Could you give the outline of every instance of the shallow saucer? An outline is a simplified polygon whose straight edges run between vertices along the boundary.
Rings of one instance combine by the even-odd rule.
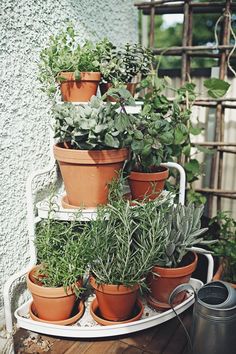
[[[82,316],[84,312],[85,307],[83,301],[80,301],[77,308],[78,312],[76,314],[69,318],[65,320],[53,321],[45,320],[38,317],[34,303],[32,301],[29,307],[29,314],[31,318],[32,319],[36,321],[53,324],[60,325],[69,325],[73,324],[79,320]]]
[[[94,320],[98,323],[105,326],[112,325],[123,324],[136,321],[140,319],[142,316],[144,309],[144,307],[142,301],[139,299],[138,298],[135,304],[134,309],[132,312],[131,317],[126,320],[120,321],[113,321],[104,319],[101,315],[99,309],[97,298],[95,298],[92,302],[90,306],[90,313]]]
[[[160,302],[152,297],[151,296],[147,296],[146,300],[147,300],[148,305],[152,308],[158,311],[166,311],[172,308],[171,307],[168,303],[166,303]],[[174,304],[174,307],[178,305],[184,301],[185,301],[188,296],[189,295],[185,294],[184,299],[176,304]]]

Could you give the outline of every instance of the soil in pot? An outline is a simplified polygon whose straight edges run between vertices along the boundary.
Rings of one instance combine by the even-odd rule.
[[[54,145],[54,155],[59,164],[67,195],[68,203],[74,207],[94,207],[106,204],[108,199],[108,185],[113,179],[118,178],[118,172],[122,169],[124,162],[128,156],[128,149],[124,148],[120,149],[102,150],[77,150],[64,148],[62,144]]]
[[[128,180],[132,196],[132,199],[141,201],[145,199],[153,200],[157,198],[163,190],[165,182],[169,175],[169,171],[166,167],[160,166],[153,172],[148,173],[133,171],[129,174]]]
[[[72,288],[67,288],[65,292],[64,287],[60,287],[56,288],[42,286],[35,278],[35,276],[40,268],[40,265],[34,267],[27,275],[27,284],[28,288],[32,295],[34,304],[37,314],[39,318],[48,321],[59,321],[68,319],[70,316],[76,300],[76,296]],[[82,280],[77,284],[82,287]]]
[[[99,82],[101,78],[100,72],[81,72],[80,80],[75,80],[75,74],[72,72],[63,72],[59,74],[61,78],[66,79],[60,83],[60,87],[63,101],[72,102],[88,102],[94,94],[96,95]]]
[[[134,307],[137,300],[139,285],[135,285],[131,287],[127,287],[122,285],[119,285],[97,284],[95,278],[90,277],[90,284],[95,290],[97,300],[100,313],[103,319],[111,321],[123,321],[129,319]]]
[[[192,252],[188,252],[181,262],[180,267],[176,268],[166,268],[157,266],[153,267],[152,272],[148,276],[147,282],[150,289],[150,294],[147,299],[150,305],[155,308],[161,310],[169,309],[170,307],[168,303],[168,300],[171,293],[177,286],[183,283],[188,283],[193,272],[196,269],[198,258],[197,254]],[[184,291],[175,297],[173,305],[176,305],[184,301],[186,294]]]

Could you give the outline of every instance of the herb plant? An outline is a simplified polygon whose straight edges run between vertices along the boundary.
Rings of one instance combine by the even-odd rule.
[[[106,42],[106,49],[101,57],[101,72],[103,76],[103,81],[112,83],[115,85],[119,83],[127,83],[132,81],[136,75],[147,76],[150,71],[152,63],[153,56],[150,50],[141,46],[138,44],[130,44],[128,43],[119,49],[118,49],[111,43]]]
[[[197,159],[194,158],[193,149],[209,154],[213,152],[209,149],[199,146],[193,145],[191,135],[198,135],[202,132],[202,128],[198,125],[193,125],[191,119],[192,107],[196,98],[196,88],[195,84],[191,82],[187,82],[178,89],[171,88],[171,81],[167,76],[162,79],[157,76],[157,71],[153,70],[141,83],[141,89],[145,89],[143,113],[150,116],[153,113],[158,114],[158,120],[162,122],[167,122],[168,130],[167,140],[162,143],[162,152],[160,149],[159,161],[163,159],[165,163],[167,158],[170,161],[175,160],[184,165],[185,170],[190,189],[188,193],[188,200],[197,203],[202,204],[206,202],[206,198],[200,194],[193,191],[193,182],[197,180],[202,173],[202,167]],[[222,80],[216,79],[207,79],[204,83],[210,97],[218,98],[224,95],[227,91],[229,87],[228,83]],[[174,99],[169,99],[164,92],[168,88],[175,92]]]
[[[59,82],[65,80],[60,75],[61,72],[74,72],[76,80],[80,80],[80,72],[93,72],[100,71],[100,67],[101,57],[106,51],[109,46],[108,41],[104,40],[95,45],[90,41],[86,41],[82,46],[78,42],[79,40],[78,35],[75,31],[72,25],[68,25],[65,31],[61,31],[58,35],[51,36],[48,46],[41,51],[40,56],[40,66],[39,64],[40,74],[39,78],[43,86],[43,90],[47,92],[49,96],[55,93]]]
[[[86,105],[81,105],[77,107],[69,103],[59,104],[54,107],[55,129],[55,138],[59,138],[59,142],[69,142],[70,148],[86,150],[100,150],[105,149],[120,148],[124,146],[128,130],[132,128],[132,123],[133,117],[122,112],[118,113],[117,110],[120,106],[119,104],[105,103],[97,97],[93,96],[90,102]]]
[[[204,244],[210,243],[215,241],[204,241],[201,235],[206,232],[207,228],[201,228],[201,218],[203,211],[203,206],[195,207],[192,203],[186,206],[178,204],[171,207],[167,216],[167,226],[164,230],[162,235],[163,239],[162,245],[164,246],[161,259],[158,264],[160,266],[173,268],[178,267],[181,262],[183,258],[187,253],[191,247],[199,243]]]
[[[83,230],[82,224],[78,222],[62,222],[50,219],[46,219],[39,224],[36,231],[36,238],[37,258],[42,267],[40,267],[39,280],[46,287],[59,287],[63,286],[64,288],[73,287],[78,296],[82,289],[78,287],[77,281],[84,276],[86,270],[87,270],[91,252],[89,240]]]
[[[89,228],[93,256],[91,262],[91,271],[97,283],[131,286],[135,284],[144,285],[145,278],[153,266],[159,259],[161,250],[165,246],[160,243],[165,241],[160,237],[165,228],[165,216],[164,209],[160,210],[160,205],[163,200],[141,204],[136,202],[135,207],[130,206],[130,203],[123,198],[119,198],[119,191],[113,186],[111,190],[112,198],[111,203],[104,207],[99,209],[97,220],[92,220]]]
[[[219,211],[215,217],[211,219],[210,224],[217,223],[219,226],[218,232],[219,234],[218,242],[215,243],[211,248],[214,252],[215,255],[221,257],[222,261],[223,269],[223,276],[225,280],[236,284],[236,221],[230,216],[229,212]]]

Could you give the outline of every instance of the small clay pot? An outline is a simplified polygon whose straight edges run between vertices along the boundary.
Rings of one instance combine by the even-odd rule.
[[[113,87],[112,83],[100,83],[99,88],[100,86],[101,95],[104,95],[110,88],[114,88]],[[126,88],[131,94],[133,96],[135,95],[136,89],[138,83],[127,83],[126,86]],[[113,102],[117,102],[115,101],[117,100],[110,96],[107,96],[107,101]]]
[[[222,263],[220,263],[218,268],[213,278],[214,281],[221,280],[225,281],[224,280],[223,278],[224,274],[224,267]],[[236,284],[227,282],[231,285],[229,286],[231,286],[236,289]]]
[[[37,312],[39,318],[44,320],[51,321],[58,321],[65,320],[69,318],[76,300],[76,296],[73,289],[68,287],[66,290],[62,287],[55,288],[42,286],[35,278],[34,276],[38,271],[41,267],[41,265],[37,265],[28,273],[26,279],[28,288],[32,295],[35,308]],[[82,279],[78,283],[78,287],[82,287]]]
[[[118,178],[118,172],[122,169],[124,162],[128,156],[128,149],[124,148],[120,149],[102,150],[85,150],[67,149],[63,147],[63,144],[58,144],[54,146],[54,155],[59,164],[60,169],[64,183],[69,205],[72,205],[72,208],[77,207],[94,207],[106,204],[108,199],[108,186],[111,181]]]
[[[152,272],[148,275],[147,282],[150,289],[150,294],[147,300],[150,305],[155,308],[161,310],[169,309],[170,305],[168,304],[168,300],[171,293],[178,285],[189,282],[191,275],[196,268],[198,259],[197,253],[189,252],[184,258],[187,265],[181,267],[175,268],[167,268],[156,266],[152,267]],[[182,292],[176,296],[173,305],[176,305],[180,303],[185,299],[186,293]]]
[[[95,289],[96,296],[100,312],[102,317],[107,320],[114,321],[122,321],[127,320],[130,316],[134,307],[138,295],[139,285],[135,285],[131,287],[127,287],[122,285],[97,284],[95,278],[91,276],[90,281],[91,286]]]
[[[169,170],[165,167],[159,166],[157,172],[153,172],[147,173],[132,171],[131,172],[128,178],[128,180],[132,196],[132,199],[136,200],[141,201],[145,199],[149,200],[153,200],[157,198],[163,190],[165,182],[169,175]]]
[[[76,80],[74,72],[60,72],[59,78],[66,79],[62,81],[60,79],[60,87],[63,101],[72,102],[88,102],[94,94],[96,95],[99,82],[101,78],[101,72],[80,72],[80,80]]]

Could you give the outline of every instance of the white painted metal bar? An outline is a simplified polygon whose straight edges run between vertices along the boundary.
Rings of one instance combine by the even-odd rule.
[[[161,165],[166,167],[173,168],[177,169],[180,175],[179,193],[179,203],[183,205],[185,204],[185,193],[186,179],[186,175],[184,170],[182,166],[177,163],[173,162],[169,162],[165,163],[162,163]]]
[[[27,221],[28,233],[29,249],[30,259],[28,265],[20,271],[10,276],[6,283],[4,285],[3,293],[6,328],[7,332],[12,333],[13,329],[13,324],[11,307],[10,294],[10,290],[13,283],[28,272],[36,262],[36,252],[34,243],[35,231],[35,221],[39,221],[39,219],[36,219],[34,215],[34,201],[32,187],[33,180],[37,177],[44,174],[51,172],[55,165],[55,161],[56,160],[52,159],[47,167],[45,168],[31,173],[28,178],[26,184],[26,190],[27,212]]]
[[[214,261],[212,256],[210,252],[202,248],[198,247],[191,247],[191,250],[195,252],[203,255],[207,258],[208,262],[207,277],[207,283],[211,281],[212,281],[213,277],[214,265]]]

